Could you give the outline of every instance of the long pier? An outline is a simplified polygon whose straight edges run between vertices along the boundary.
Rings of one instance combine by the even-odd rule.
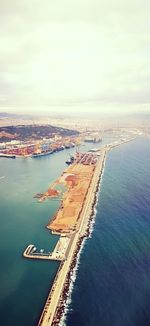
[[[101,153],[102,150],[104,150],[108,151],[114,148],[124,144],[127,143],[128,143],[136,139],[137,137],[136,135],[135,137],[122,139],[118,141],[115,141],[111,143],[104,145],[99,148],[96,148],[92,151],[95,153]]]
[[[97,186],[100,176],[102,172],[106,151],[103,150],[98,160],[96,169],[92,179],[91,184],[88,190],[88,194],[87,194],[81,214],[80,219],[80,224],[78,227],[78,231],[73,234],[70,240],[68,254],[65,261],[61,265],[60,269],[59,269],[48,297],[40,319],[38,325],[39,326],[45,326],[58,325],[57,316],[57,308],[59,308],[59,303],[62,298],[64,288],[68,273],[76,251],[78,242],[85,234],[85,224],[87,225],[89,218],[91,214],[96,194]]]

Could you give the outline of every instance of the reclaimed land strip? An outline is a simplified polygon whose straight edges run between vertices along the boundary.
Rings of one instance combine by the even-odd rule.
[[[42,314],[38,325],[41,326],[59,325],[60,319],[63,312],[64,302],[69,285],[70,274],[75,265],[76,261],[76,257],[81,245],[83,239],[87,234],[87,228],[89,221],[89,219],[92,214],[96,196],[97,189],[99,182],[100,177],[102,173],[106,153],[106,149],[102,149],[100,153],[101,154],[98,158],[96,166],[92,177],[90,183],[80,214],[80,217],[78,222],[76,231],[70,235],[70,242],[66,252],[66,257],[65,261],[61,263],[59,269],[48,297]],[[57,222],[57,215],[56,220]]]

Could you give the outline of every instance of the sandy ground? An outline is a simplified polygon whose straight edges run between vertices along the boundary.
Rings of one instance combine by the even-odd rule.
[[[63,180],[61,177],[59,181],[60,183],[62,179],[68,187],[68,189],[64,196],[61,207],[58,211],[54,219],[50,223],[47,227],[53,231],[63,233],[68,233],[74,231],[76,227],[78,220],[80,217],[80,213],[82,209],[86,196],[89,187],[94,174],[95,166],[91,165],[74,164],[69,166],[65,173],[67,178],[63,174]]]

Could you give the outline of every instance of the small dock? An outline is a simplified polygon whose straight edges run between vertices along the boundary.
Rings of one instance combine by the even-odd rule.
[[[57,257],[52,254],[54,253],[47,253],[41,250],[38,253],[35,249],[35,246],[31,244],[29,245],[28,245],[23,254],[24,257],[30,259],[38,259],[43,260],[62,261],[64,260],[63,257]]]
[[[42,248],[39,252],[37,249],[33,244],[28,245],[24,252],[23,253],[23,257],[30,259],[36,259],[45,260],[58,261],[62,262],[63,261],[66,259],[66,254],[67,250],[70,240],[71,239],[65,236],[61,236],[56,245],[53,251],[54,252],[50,252],[46,253]]]

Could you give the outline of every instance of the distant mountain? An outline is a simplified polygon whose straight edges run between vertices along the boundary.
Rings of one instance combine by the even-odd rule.
[[[49,125],[23,125],[18,125],[16,126],[12,126],[0,127],[0,142],[13,140],[12,139],[24,141],[31,140],[37,140],[45,138],[50,138],[57,134],[57,135],[64,136],[72,136],[77,135],[80,133],[74,130],[70,130],[65,128],[57,127]]]
[[[10,114],[5,112],[0,112],[0,118],[6,118],[14,116],[14,114]]]
[[[4,112],[0,112],[0,119],[28,119],[30,120],[35,119],[35,116],[26,114],[20,114],[10,113]]]

